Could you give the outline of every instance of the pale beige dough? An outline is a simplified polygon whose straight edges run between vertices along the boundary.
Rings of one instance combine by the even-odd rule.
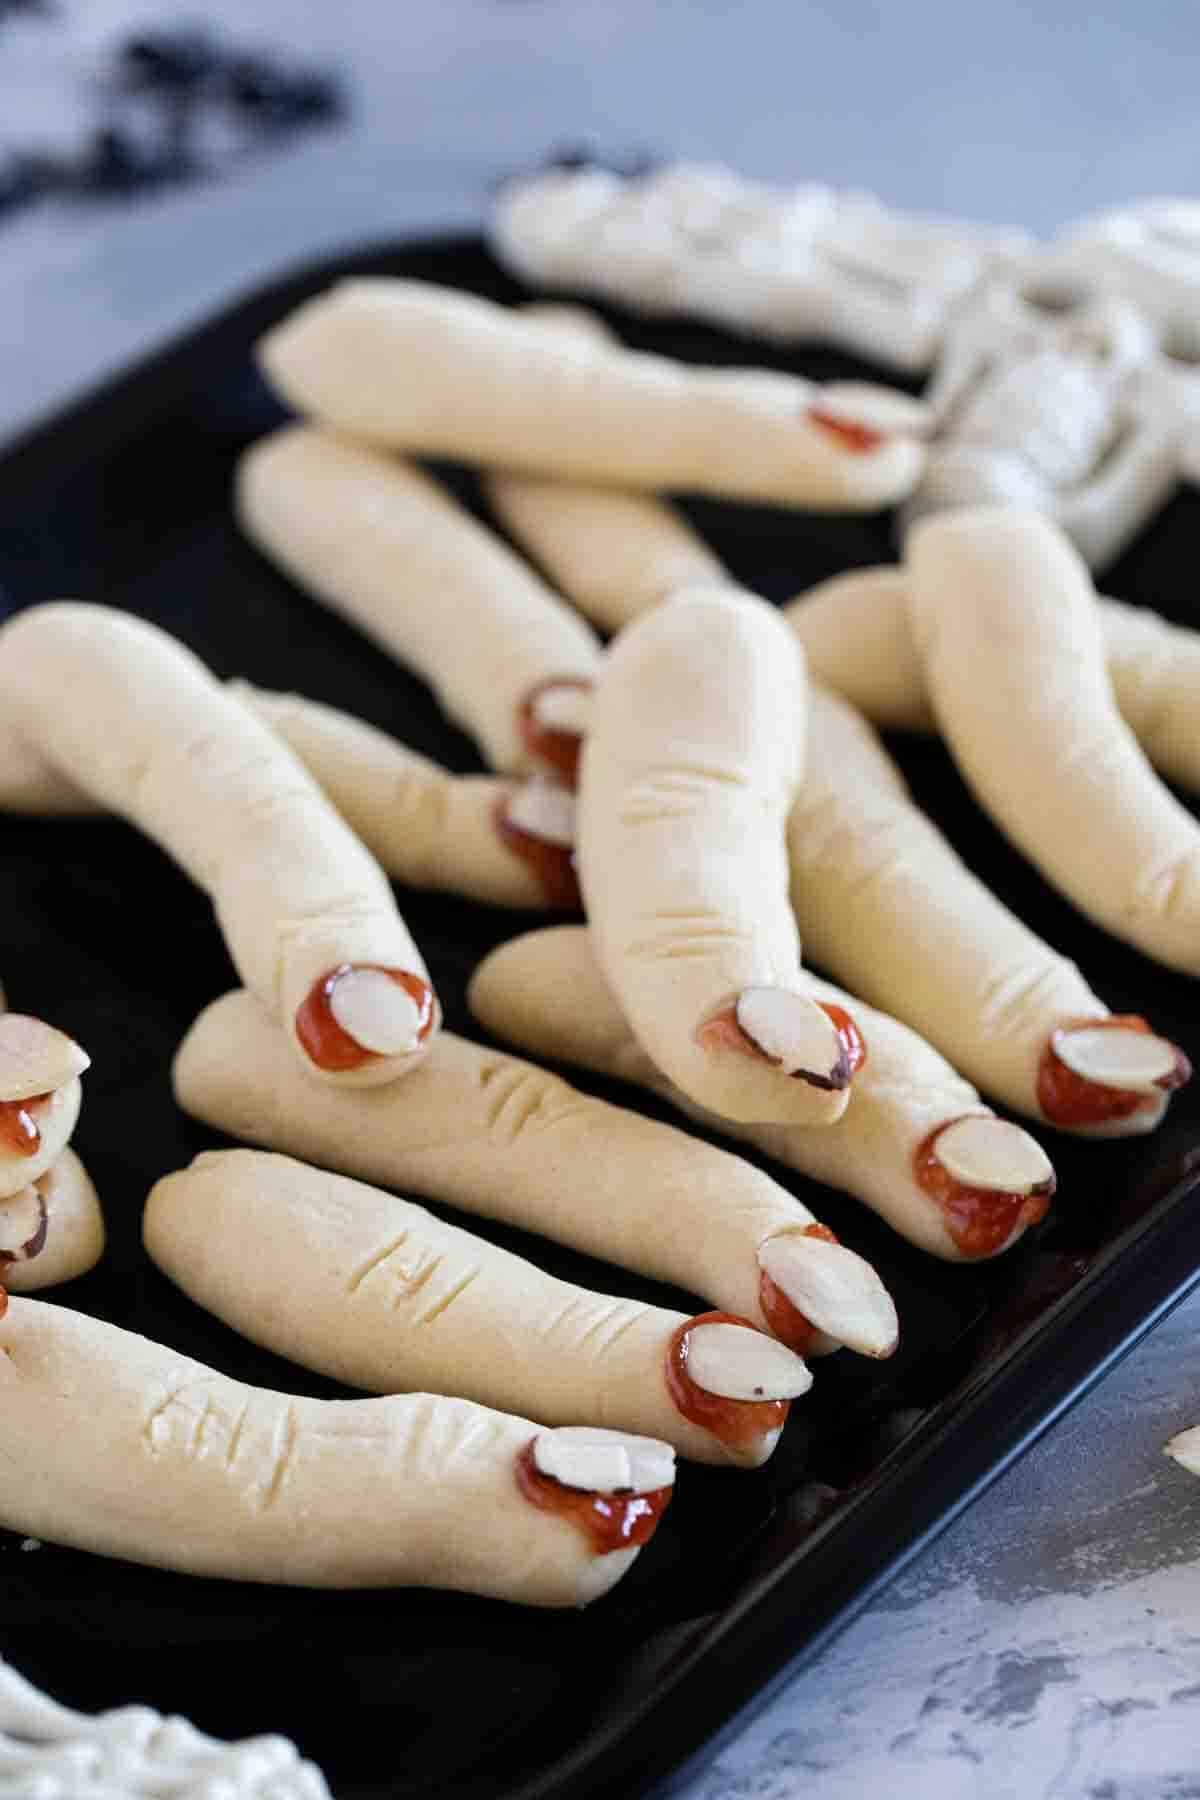
[[[337,709],[297,695],[268,692],[235,682],[232,690],[301,760],[345,821],[392,878],[410,886],[443,890],[490,904],[518,908],[543,908],[547,898],[528,864],[507,849],[496,828],[496,815],[518,791],[512,781],[489,776],[455,775],[381,731]]]
[[[513,551],[456,503],[447,492],[413,465],[304,425],[284,427],[250,447],[238,464],[235,503],[241,529],[304,588],[345,617],[431,686],[448,717],[477,741],[491,767],[507,772],[526,770],[531,760],[518,731],[519,706],[534,687],[550,678],[593,677],[599,650],[592,632]]]
[[[226,995],[202,1012],[182,1043],[174,1068],[175,1094],[185,1110],[231,1136],[381,1185],[395,1187],[526,1229],[633,1271],[671,1283],[763,1328],[757,1250],[766,1238],[813,1223],[813,1214],[754,1166],[669,1127],[585,1095],[537,1066],[443,1032],[424,1063],[395,1090],[346,1090],[309,1084],[287,1055],[280,1034],[254,998],[242,991]]]
[[[1174,969],[1200,974],[1200,827],[1158,780],[1114,703],[1090,577],[1065,536],[1038,514],[985,508],[929,518],[915,527],[908,541],[909,599],[914,636],[939,724],[969,785],[1006,834],[1079,909],[1104,928]]]
[[[514,1481],[513,1460],[538,1433],[536,1424],[464,1401],[423,1394],[369,1400],[322,1402],[249,1387],[140,1336],[62,1307],[14,1297],[0,1325],[0,1380],[8,1452],[0,1462],[0,1523],[20,1534],[186,1573],[242,1580],[335,1588],[386,1586],[444,1587],[550,1607],[583,1604],[610,1588],[637,1555],[635,1550],[596,1556],[576,1526],[527,1502]]]
[[[829,983],[807,975],[813,995],[850,1011],[864,1036],[868,1057],[855,1082],[850,1103],[840,1120],[821,1130],[731,1122],[695,1107],[655,1067],[636,1042],[602,976],[584,928],[566,926],[536,931],[499,946],[475,970],[467,996],[473,1013],[488,1030],[529,1053],[581,1065],[606,1076],[634,1083],[667,1099],[706,1126],[750,1144],[796,1172],[854,1195],[917,1247],[950,1261],[963,1259],[939,1207],[914,1178],[913,1153],[931,1133],[956,1118],[988,1114],[976,1091],[912,1030]]]
[[[705,1462],[762,1462],[774,1444],[763,1441],[735,1452],[678,1411],[668,1392],[665,1370],[669,1341],[688,1316],[558,1281],[524,1259],[443,1221],[407,1200],[283,1156],[241,1150],[209,1153],[157,1183],[148,1200],[142,1229],[152,1259],[198,1303],[252,1340],[309,1368],[370,1392],[440,1391],[537,1418],[544,1425],[597,1424],[668,1441],[683,1455]]]
[[[1076,965],[1037,937],[969,871],[931,821],[911,802],[898,771],[865,720],[843,701],[813,686],[806,781],[788,824],[794,903],[808,954],[856,993],[908,1023],[989,1096],[1035,1118],[1042,1118],[1037,1096],[1038,1067],[1053,1030],[1080,1020],[1107,1017],[1108,1009],[1088,986]],[[1103,1134],[1149,1131],[1162,1117],[1162,1105],[1105,1125]]]
[[[841,574],[803,593],[782,609],[807,654],[811,676],[847,699],[879,727],[930,732],[936,724],[909,619],[907,571],[899,567],[882,567]],[[1145,607],[1099,597],[1098,614],[1114,701],[1150,761],[1171,780],[1191,790],[1200,787],[1200,633],[1175,625]]]
[[[296,1011],[317,979],[343,964],[376,964],[429,978],[383,873],[287,748],[216,682],[192,653],[156,628],[111,608],[59,602],[18,614],[0,630],[0,690],[9,723],[69,780],[152,836],[210,896],[237,969],[294,1036]],[[367,1084],[390,1081],[424,1053],[422,1044],[412,1052],[377,1057],[361,1068],[324,1077],[340,1083]],[[309,1074],[320,1075],[297,1043],[296,1050]]]
[[[664,500],[610,486],[587,485],[495,470],[483,475],[484,494],[501,524],[581,612],[601,629],[612,633],[680,587],[701,583],[716,584],[728,579],[720,561],[685,520]],[[521,316],[578,341],[611,342],[611,335],[596,315],[576,306],[536,305],[523,309]]]
[[[599,961],[639,1041],[660,1069],[693,1100],[728,1118],[827,1125],[845,1109],[848,1086],[825,1087],[787,1073],[777,1060],[703,1042],[700,1029],[741,996],[755,990],[795,996],[797,1010],[820,1019],[807,1069],[825,1080],[837,1060],[834,1029],[804,992],[796,928],[789,902],[784,825],[801,783],[805,725],[805,668],[793,640],[767,603],[729,588],[685,590],[626,629],[607,653],[581,765],[577,855],[580,883]]]
[[[563,342],[514,312],[476,296],[415,281],[359,277],[343,281],[298,308],[259,342],[259,363],[288,403],[348,435],[387,447],[547,475],[633,487],[685,489],[825,510],[866,511],[896,503],[915,487],[925,453],[913,438],[896,437],[866,454],[850,453],[806,415],[822,391],[799,378],[755,369],[703,369],[594,342]]]

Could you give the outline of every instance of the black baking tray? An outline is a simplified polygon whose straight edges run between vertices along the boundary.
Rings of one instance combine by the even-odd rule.
[[[900,1354],[879,1368],[845,1353],[824,1365],[768,1468],[753,1474],[685,1468],[660,1533],[616,1592],[585,1613],[567,1615],[422,1592],[315,1593],[191,1579],[0,1535],[0,1647],[25,1674],[88,1710],[140,1699],[228,1737],[283,1730],[324,1766],[338,1800],[525,1800],[641,1793],[714,1749],[720,1735],[814,1654],[866,1600],[1197,1282],[1200,1223],[1190,1162],[1200,1154],[1200,1092],[1176,1098],[1167,1123],[1152,1139],[1090,1145],[1054,1140],[1061,1195],[1047,1224],[994,1266],[949,1268],[911,1250],[853,1201],[774,1171],[850,1244],[872,1258],[897,1296],[904,1330]],[[272,569],[233,530],[228,497],[236,453],[283,416],[252,368],[252,340],[292,306],[343,273],[385,272],[432,279],[511,301],[524,297],[473,238],[379,246],[299,271],[259,291],[17,443],[0,458],[0,614],[62,594],[106,602],[155,620],[196,649],[218,673],[297,690],[347,708],[460,770],[479,766],[472,746],[442,719],[425,689]],[[207,903],[151,844],[120,823],[4,820],[0,830],[0,970],[12,1006],[49,1018],[77,1036],[94,1057],[75,1143],[95,1177],[110,1221],[111,1248],[98,1270],[52,1297],[162,1340],[242,1379],[326,1397],[346,1391],[252,1347],[187,1301],[149,1263],[140,1246],[140,1207],[153,1180],[220,1140],[180,1115],[170,1098],[170,1057],[197,1010],[235,980]],[[1082,922],[1010,850],[974,806],[937,743],[914,740],[894,745],[915,791],[990,885],[1053,942],[1071,951],[1115,1011],[1141,1011],[1197,1057],[1196,989]],[[690,513],[745,583],[778,600],[837,570],[894,558],[893,522],[696,502]],[[471,968],[492,945],[539,921],[411,891],[402,898],[454,1029],[476,1035],[462,998]],[[1108,590],[1200,625],[1192,566],[1200,503],[1181,494],[1108,577]],[[695,325],[609,315],[628,342],[712,363],[760,362],[826,378],[886,374],[819,346],[783,354]],[[503,1228],[469,1224],[583,1283],[692,1307],[692,1300]],[[594,1079],[579,1084],[655,1113],[655,1103]],[[469,473],[440,470],[461,498],[479,505]]]

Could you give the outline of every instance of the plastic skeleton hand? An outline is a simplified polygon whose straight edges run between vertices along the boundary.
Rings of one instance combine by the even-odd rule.
[[[80,1161],[68,1147],[81,1105],[81,1077],[90,1060],[71,1037],[33,1018],[5,1011],[0,995],[0,1280],[12,1292],[28,1292],[70,1279],[93,1267],[104,1249],[104,1226],[94,1189]]]
[[[746,181],[719,167],[679,163],[627,180],[596,168],[547,170],[507,184],[496,203],[490,239],[500,260],[533,285],[599,295],[649,313],[687,313],[748,333],[786,342],[819,338],[914,373],[934,360],[951,310],[987,271],[1023,255],[1029,240],[1017,232],[983,231],[960,222],[890,211],[871,195],[810,184],[784,189]]]
[[[937,425],[923,478],[901,510],[903,526],[948,507],[1000,503],[1039,509],[1065,529],[1093,569],[1112,562],[1168,499],[1179,479],[1195,467],[1200,417],[1200,367],[1172,358],[1171,343],[1132,302],[1110,295],[1075,297],[1053,286],[1036,265],[1022,282],[990,282],[950,327],[942,358],[927,397]]]
[[[327,1784],[315,1764],[302,1760],[292,1741],[274,1734],[231,1743],[210,1737],[176,1714],[167,1718],[145,1706],[131,1705],[96,1715],[86,1715],[56,1704],[5,1663],[0,1661],[0,1794],[45,1796],[50,1800],[161,1800],[167,1795],[187,1800],[220,1793],[227,1800],[332,1800]]]

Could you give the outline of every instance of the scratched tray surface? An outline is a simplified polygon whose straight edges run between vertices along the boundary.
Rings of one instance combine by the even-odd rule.
[[[910,1250],[850,1200],[793,1180],[795,1191],[883,1273],[901,1308],[903,1348],[882,1368],[846,1354],[824,1363],[768,1468],[753,1475],[686,1468],[659,1534],[614,1594],[584,1614],[568,1616],[425,1592],[310,1593],[176,1576],[0,1534],[0,1645],[23,1671],[80,1707],[144,1700],[227,1736],[282,1729],[325,1767],[339,1800],[634,1792],[693,1752],[831,1627],[1185,1287],[1200,1258],[1200,1234],[1182,1176],[1200,1133],[1200,1093],[1186,1091],[1155,1138],[1090,1148],[1055,1140],[1061,1197],[1047,1226],[995,1266],[950,1269]],[[251,369],[250,343],[269,321],[343,271],[382,271],[433,278],[504,298],[520,296],[473,241],[385,248],[297,274],[259,293],[0,457],[0,612],[65,593],[125,607],[174,631],[219,673],[304,692],[349,709],[460,770],[479,766],[471,745],[444,722],[423,686],[298,592],[236,536],[227,504],[235,454],[281,416]],[[149,842],[119,823],[4,820],[0,842],[0,971],[13,1007],[43,1015],[75,1034],[93,1056],[76,1144],[95,1177],[109,1220],[111,1246],[98,1271],[51,1297],[139,1331],[250,1382],[326,1397],[346,1391],[251,1346],[175,1292],[140,1250],[140,1209],[152,1181],[219,1140],[175,1110],[168,1083],[171,1054],[198,1009],[235,979],[206,902]],[[990,884],[1043,934],[1072,951],[1115,1011],[1143,1011],[1198,1057],[1194,988],[1085,925],[1012,854],[971,803],[938,745],[904,741],[895,746],[915,790]],[[890,519],[839,519],[704,502],[692,514],[745,582],[778,600],[843,567],[891,559]],[[411,891],[402,900],[455,1030],[473,1031],[462,999],[468,974],[489,947],[540,921]],[[1188,619],[1200,505],[1180,497],[1107,580],[1109,590]],[[693,325],[651,325],[616,319],[629,341],[709,362],[763,361],[821,377],[881,373],[820,349],[785,357]],[[692,1300],[512,1231],[466,1222],[573,1280],[691,1308]],[[578,1076],[598,1093],[655,1110],[626,1091]],[[469,476],[444,470],[460,495],[477,504]]]

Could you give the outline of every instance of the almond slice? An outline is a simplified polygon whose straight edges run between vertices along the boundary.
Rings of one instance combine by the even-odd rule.
[[[534,696],[531,709],[534,719],[539,727],[545,730],[582,736],[589,727],[594,698],[590,686],[565,682],[560,685],[552,684],[541,688]]]
[[[337,1024],[362,1048],[378,1055],[405,1054],[416,1050],[420,1042],[421,1010],[411,996],[382,970],[370,968],[351,968],[334,982],[329,999],[329,1008]]]
[[[1153,1094],[1159,1091],[1161,1083],[1175,1074],[1178,1057],[1176,1046],[1163,1038],[1148,1033],[1114,1028],[1084,1028],[1059,1033],[1054,1040],[1054,1050],[1060,1061],[1074,1073],[1101,1086],[1128,1092]]]
[[[895,1304],[872,1265],[847,1247],[797,1231],[782,1232],[760,1245],[757,1257],[761,1268],[811,1324],[834,1341],[869,1357],[891,1356],[900,1338]]]
[[[806,996],[782,988],[756,987],[743,990],[736,1003],[735,1014],[739,1029],[771,1060],[778,1063],[785,1074],[797,1076],[823,1088],[845,1088],[851,1075],[845,1048],[832,1021],[818,1004]]]
[[[0,1013],[0,1101],[19,1101],[57,1090],[89,1068],[90,1058],[71,1037],[38,1019],[18,1013]]]
[[[699,1323],[687,1333],[686,1374],[697,1387],[719,1397],[743,1401],[786,1400],[806,1393],[812,1385],[812,1376],[803,1360],[779,1341],[749,1327],[723,1322]]]
[[[566,1486],[590,1492],[651,1492],[674,1484],[675,1460],[673,1448],[662,1441],[603,1428],[602,1427],[561,1427],[538,1436],[533,1447],[533,1461],[539,1471]]]
[[[506,819],[511,826],[545,842],[570,849],[575,843],[576,802],[574,794],[560,783],[538,776],[529,779],[513,792],[506,806]]]
[[[1030,1194],[1053,1179],[1053,1166],[1041,1146],[1024,1129],[996,1117],[968,1116],[949,1124],[935,1139],[934,1155],[951,1177],[964,1186],[1020,1194]]]

